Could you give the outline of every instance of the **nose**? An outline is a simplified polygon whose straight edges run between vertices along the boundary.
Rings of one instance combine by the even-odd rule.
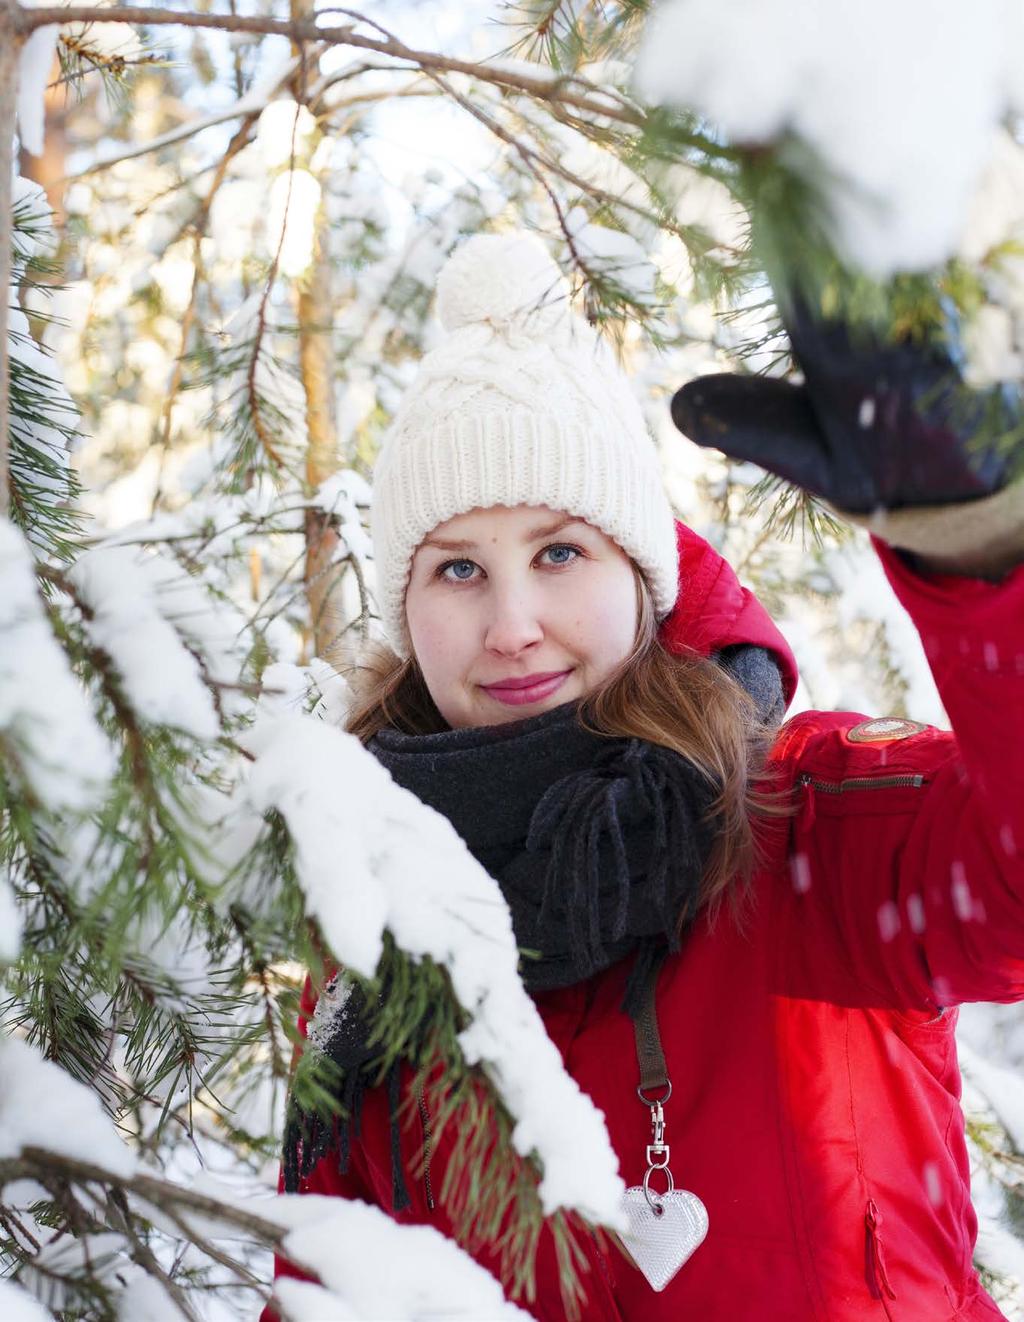
[[[484,645],[488,651],[509,658],[516,657],[543,639],[544,633],[539,616],[529,592],[518,587],[494,592],[492,598],[491,609],[485,630]]]

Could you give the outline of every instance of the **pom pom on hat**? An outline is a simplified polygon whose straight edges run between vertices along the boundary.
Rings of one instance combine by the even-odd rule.
[[[542,506],[576,515],[609,536],[637,563],[648,579],[659,618],[671,611],[679,588],[675,527],[652,438],[626,378],[590,326],[572,312],[568,284],[540,240],[527,233],[474,236],[458,248],[438,276],[438,313],[447,333],[423,361],[383,443],[374,476],[371,517],[379,605],[387,636],[400,657],[412,652],[405,625],[404,599],[413,558],[425,535],[459,513],[496,506]]]
[[[554,261],[538,239],[527,233],[474,236],[457,249],[440,273],[437,288],[437,311],[442,324],[450,333],[470,324],[483,323],[496,327],[517,324],[534,329],[534,322],[570,324],[571,318],[569,286]]]

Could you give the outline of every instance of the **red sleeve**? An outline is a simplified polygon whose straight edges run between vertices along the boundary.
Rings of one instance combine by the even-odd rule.
[[[911,570],[897,551],[875,542],[889,581],[916,625],[956,738],[956,757],[939,772],[908,841],[900,879],[901,917],[919,940],[926,970],[939,1005],[971,1000],[1011,1001],[1024,998],[1024,565],[998,583],[948,576],[922,576]]]
[[[788,773],[797,776],[801,807],[792,828],[788,855],[792,884],[781,889],[785,954],[780,973],[784,993],[852,1005],[936,1013],[939,1008],[973,1000],[1010,1001],[1024,999],[1024,567],[997,584],[971,579],[917,574],[892,550],[879,543],[878,550],[892,586],[918,629],[954,733],[911,725],[908,737],[874,737],[875,724],[853,714],[805,713],[779,739]]]

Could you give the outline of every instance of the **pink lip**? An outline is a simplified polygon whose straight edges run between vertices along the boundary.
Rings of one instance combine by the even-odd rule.
[[[508,678],[489,685],[480,685],[486,692],[504,705],[524,705],[542,700],[557,691],[572,672],[567,670],[559,672],[544,672],[517,678]]]

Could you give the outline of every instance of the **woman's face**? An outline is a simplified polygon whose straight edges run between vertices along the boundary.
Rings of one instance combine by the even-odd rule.
[[[446,521],[427,536],[414,555],[406,600],[406,615],[413,651],[437,708],[452,729],[497,724],[532,716],[589,694],[632,652],[638,625],[637,588],[631,561],[615,542],[582,520],[543,506],[479,508]]]

